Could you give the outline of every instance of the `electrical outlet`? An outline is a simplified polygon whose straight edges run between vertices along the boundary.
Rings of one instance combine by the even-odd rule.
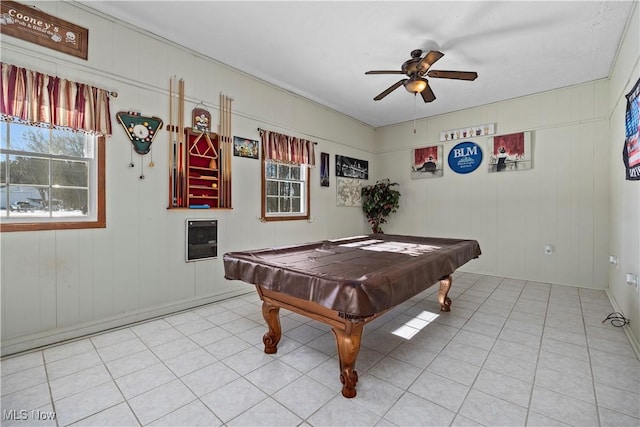
[[[544,253],[545,255],[549,255],[553,253],[553,246],[549,244],[548,244],[544,246]]]
[[[617,266],[618,262],[618,260],[616,256],[614,255],[610,255],[609,259],[609,263]]]
[[[631,286],[634,286],[636,290],[637,293],[638,291],[638,285],[639,287],[638,280],[638,276],[635,275],[631,273],[626,273],[626,283]]]

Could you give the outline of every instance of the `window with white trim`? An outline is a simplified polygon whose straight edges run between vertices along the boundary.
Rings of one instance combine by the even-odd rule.
[[[305,165],[290,164],[267,160],[263,160],[262,189],[262,218],[267,221],[308,219],[310,215],[310,196],[309,167]]]

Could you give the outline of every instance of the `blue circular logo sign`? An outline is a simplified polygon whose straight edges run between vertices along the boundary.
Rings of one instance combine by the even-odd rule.
[[[455,172],[461,174],[466,174],[475,171],[481,164],[483,156],[482,151],[479,145],[473,142],[465,141],[454,146],[450,151],[448,157],[448,163],[450,168]]]

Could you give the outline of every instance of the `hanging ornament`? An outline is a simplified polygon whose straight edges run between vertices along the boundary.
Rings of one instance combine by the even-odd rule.
[[[162,127],[163,122],[160,118],[143,116],[137,112],[127,111],[129,112],[119,112],[115,115],[132,143],[134,149],[138,154],[143,155],[147,154],[150,150],[150,146],[158,131]]]
[[[163,121],[156,117],[146,117],[137,112],[127,111],[129,112],[119,112],[115,115],[122,126],[131,142],[133,150],[141,156],[150,152],[152,143],[158,131],[163,125]],[[143,161],[140,165],[141,169],[139,179],[145,179]],[[132,152],[129,167],[134,167],[133,156]],[[154,167],[153,156],[151,156],[151,161],[148,167]]]

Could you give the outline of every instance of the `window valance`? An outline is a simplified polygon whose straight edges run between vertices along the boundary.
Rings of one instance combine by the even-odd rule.
[[[262,145],[263,155],[266,160],[271,160],[286,163],[302,165],[315,165],[315,156],[314,147],[315,143],[311,141],[266,130],[259,129]]]
[[[25,122],[36,123],[45,123],[103,135],[111,135],[111,124],[109,104],[109,92],[106,90],[56,77],[1,62],[0,113],[7,116],[17,117]]]

